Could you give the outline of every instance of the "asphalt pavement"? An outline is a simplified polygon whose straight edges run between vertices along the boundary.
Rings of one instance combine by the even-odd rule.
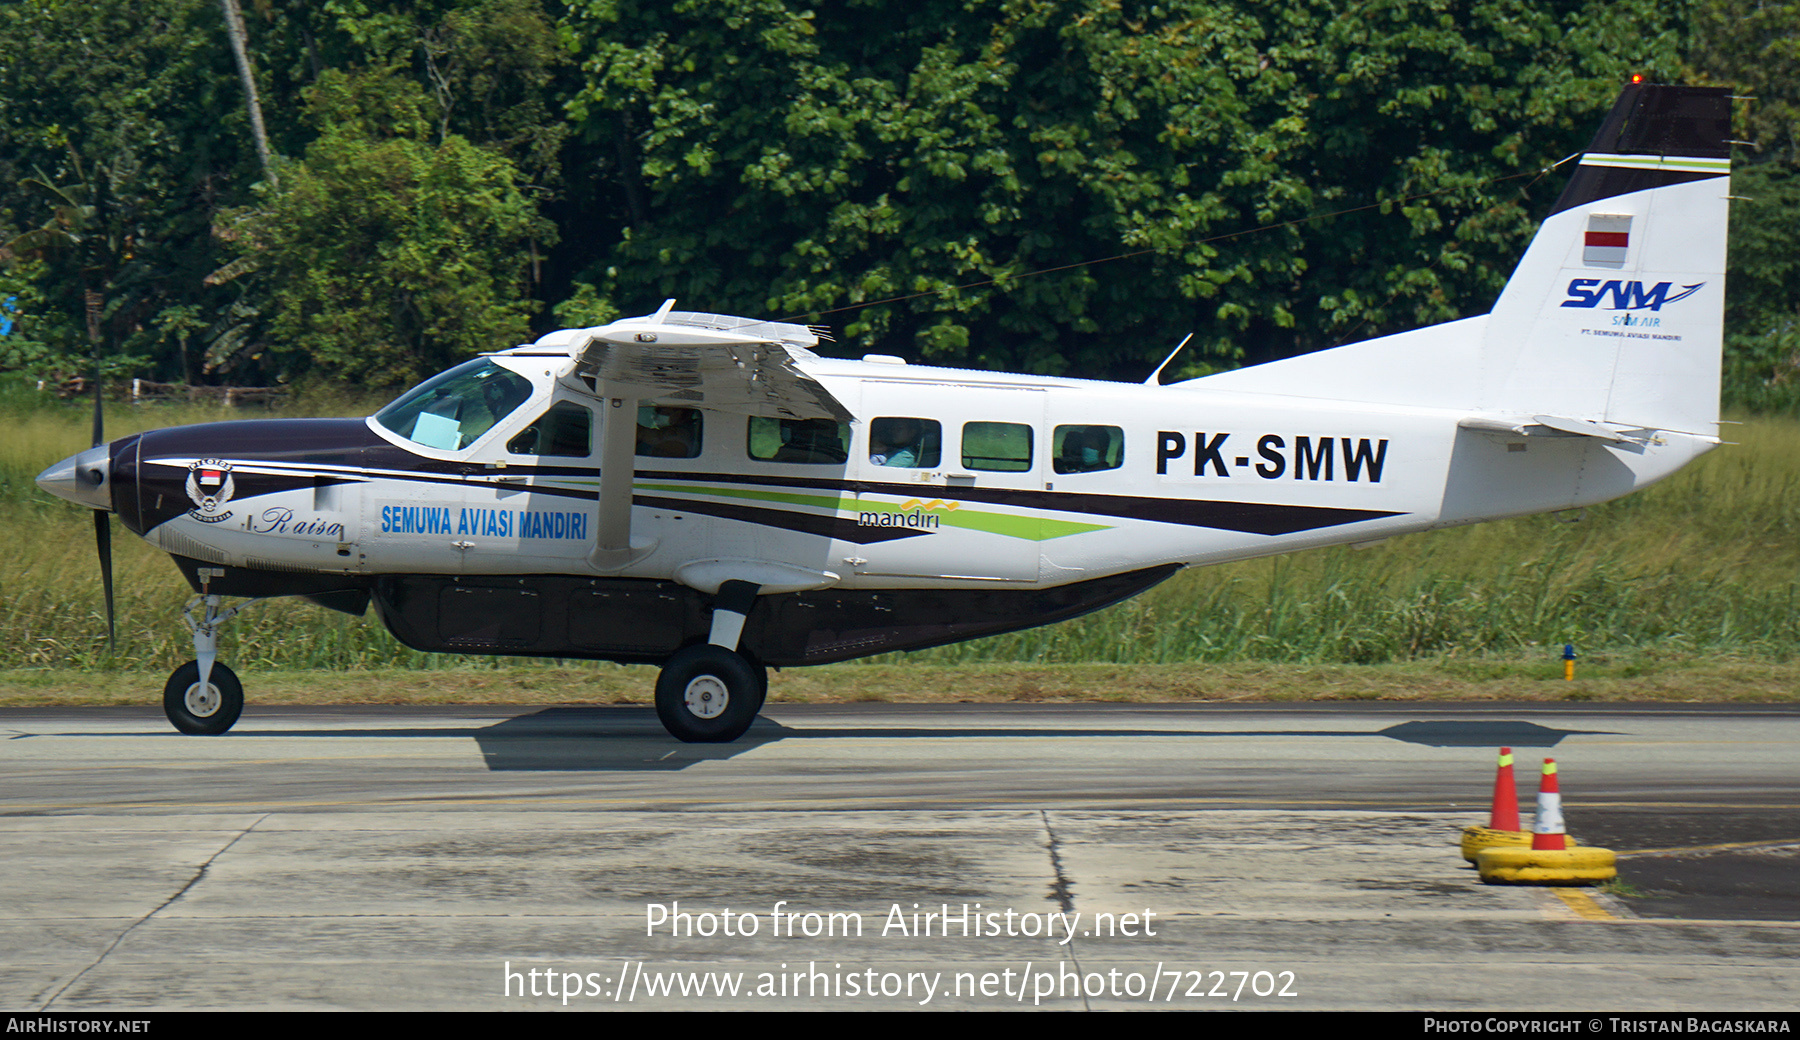
[[[0,901],[0,1006],[11,1010],[663,1008],[1253,1008],[1794,1011],[1800,991],[1800,712],[1782,707],[1371,704],[1318,706],[1134,705],[772,706],[746,739],[724,748],[677,744],[644,708],[250,708],[230,735],[180,737],[150,708],[0,709],[0,840],[9,874]],[[1620,852],[1621,883],[1600,891],[1483,885],[1453,847],[1462,826],[1485,821],[1497,746],[1514,746],[1528,816],[1538,761],[1557,758],[1571,833]]]

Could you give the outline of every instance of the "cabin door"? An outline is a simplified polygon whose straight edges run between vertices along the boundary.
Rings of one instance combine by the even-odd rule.
[[[871,577],[931,578],[1011,584],[1036,582],[1039,572],[1039,511],[1033,507],[1043,492],[1046,392],[1036,389],[872,380],[864,383],[858,415],[862,420],[853,448],[858,531],[869,539],[857,555],[866,561],[855,570]]]

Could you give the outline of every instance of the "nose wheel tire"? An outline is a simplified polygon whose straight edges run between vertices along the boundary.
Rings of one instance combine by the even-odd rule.
[[[240,681],[230,668],[215,662],[210,671],[209,680],[204,688],[199,684],[199,662],[191,661],[174,670],[165,686],[163,703],[166,716],[179,732],[194,735],[217,735],[228,731],[239,718],[243,705],[243,689]]]
[[[670,734],[682,741],[694,743],[720,743],[734,741],[750,728],[766,694],[766,681],[742,655],[714,644],[702,644],[682,649],[664,665],[656,685],[656,705],[658,717]]]

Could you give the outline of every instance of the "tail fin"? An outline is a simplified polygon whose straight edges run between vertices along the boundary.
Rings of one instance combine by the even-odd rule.
[[[1713,436],[1718,419],[1728,210],[1730,98],[1725,88],[1632,85],[1623,92],[1496,304],[1486,328],[1484,408],[1507,413],[1538,413]]]
[[[1550,217],[1543,223],[1490,314],[1205,378],[1206,389],[1239,390],[1349,401],[1462,409],[1498,417],[1549,417],[1714,436],[1717,430],[1729,185],[1729,94],[1728,89],[1634,84],[1626,88],[1580,161]]]

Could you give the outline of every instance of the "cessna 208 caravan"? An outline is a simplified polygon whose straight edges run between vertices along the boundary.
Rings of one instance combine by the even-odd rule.
[[[224,733],[239,717],[243,688],[216,653],[225,597],[295,596],[358,615],[370,605],[400,642],[422,650],[657,663],[656,708],[668,731],[684,741],[733,741],[751,725],[767,694],[767,668],[822,663],[953,642],[1072,618],[1142,592],[1183,568],[1600,503],[1664,478],[1716,445],[1729,173],[1729,94],[1721,89],[1633,84],[1617,101],[1490,313],[1237,371],[1161,386],[927,368],[882,355],[839,361],[814,354],[819,328],[673,310],[549,334],[531,344],[472,360],[419,385],[367,419],[259,420],[162,429],[112,441],[53,465],[38,480],[48,492],[113,515],[175,561],[198,595],[186,608],[197,657],[170,676],[164,710],[184,733]]]

